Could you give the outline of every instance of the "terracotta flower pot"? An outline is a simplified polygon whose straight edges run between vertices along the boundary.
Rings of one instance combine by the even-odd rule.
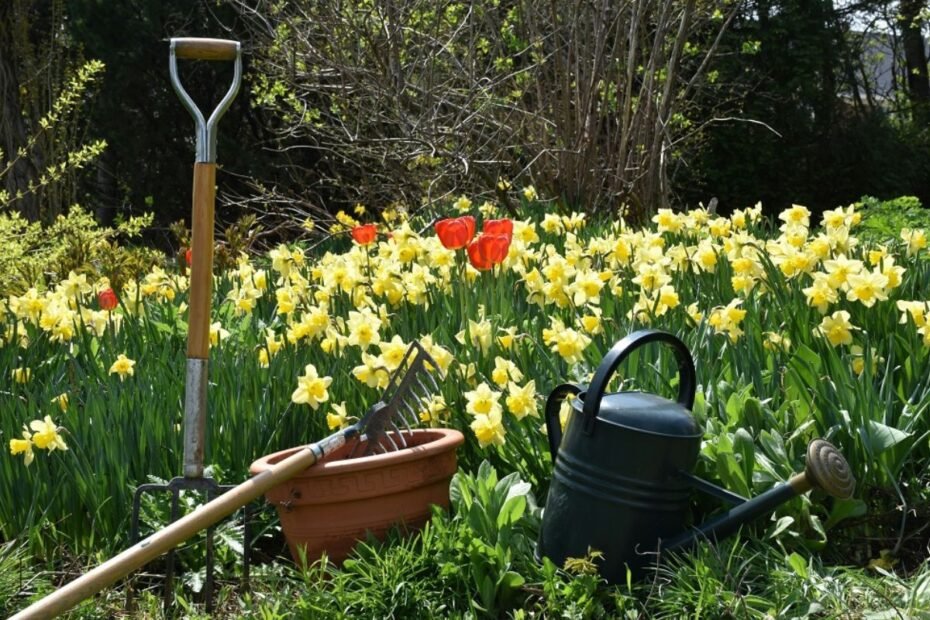
[[[408,448],[384,454],[347,459],[351,446],[341,448],[295,477],[265,493],[267,500],[275,505],[293,558],[299,562],[298,548],[305,546],[307,562],[315,561],[325,552],[330,560],[341,562],[349,553],[357,541],[365,539],[368,533],[381,537],[396,524],[415,531],[429,519],[431,504],[448,507],[450,481],[457,468],[455,449],[465,441],[461,432],[450,429],[416,429],[411,440],[405,432]],[[292,448],[265,456],[251,464],[250,471],[254,476],[302,448]]]

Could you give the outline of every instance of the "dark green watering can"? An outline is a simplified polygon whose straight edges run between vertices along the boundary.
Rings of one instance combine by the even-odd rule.
[[[552,391],[546,403],[546,427],[555,468],[543,516],[538,552],[561,566],[567,557],[584,557],[590,548],[603,552],[600,573],[609,583],[625,583],[628,568],[638,576],[643,566],[654,562],[660,550],[681,549],[702,538],[718,539],[736,531],[742,524],[815,487],[841,499],[851,497],[856,482],[843,456],[828,442],[818,439],[809,444],[806,470],[751,501],[707,482],[691,474],[700,450],[703,432],[691,414],[696,388],[695,368],[689,349],[674,335],[656,330],[640,330],[624,338],[610,350],[598,368],[589,387],[563,383]],[[633,350],[650,343],[661,343],[671,348],[677,358],[679,377],[677,402],[644,392],[604,393],[610,378]],[[688,526],[690,495],[695,488],[734,505],[730,510],[700,526]],[[576,396],[563,438],[559,415],[562,401],[569,395]]]

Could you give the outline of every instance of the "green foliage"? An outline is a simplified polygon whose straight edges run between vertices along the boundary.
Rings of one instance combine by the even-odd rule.
[[[899,238],[900,233],[903,228],[918,228],[930,231],[930,209],[923,207],[919,199],[913,196],[903,196],[888,200],[883,200],[870,196],[863,196],[857,204],[862,214],[860,229],[867,239],[885,243]]]
[[[22,293],[30,287],[47,288],[67,277],[70,272],[87,275],[92,281],[101,277],[109,278],[111,285],[119,289],[127,282],[138,278],[163,259],[160,252],[140,246],[124,245],[124,242],[138,239],[144,229],[152,223],[153,216],[149,214],[118,222],[115,227],[100,227],[90,213],[75,204],[66,215],[59,216],[48,225],[28,221],[17,213],[0,214],[0,237],[5,240],[0,252],[0,297]]]
[[[450,498],[456,516],[448,527],[460,529],[453,546],[438,550],[443,575],[450,577],[457,573],[469,580],[472,591],[477,593],[475,608],[493,616],[514,606],[519,588],[527,582],[523,572],[538,533],[540,513],[531,491],[531,485],[521,480],[517,472],[513,472],[499,479],[496,471],[488,461],[483,461],[474,475],[459,471],[453,478],[450,489]]]
[[[60,185],[73,184],[76,174],[99,157],[107,146],[104,140],[69,145],[64,136],[80,122],[79,113],[89,91],[100,78],[104,70],[103,62],[91,60],[78,67],[71,75],[67,76],[49,110],[35,121],[36,129],[14,153],[5,154],[0,149],[0,184],[23,159],[36,159],[36,151],[41,150],[42,165],[36,178],[31,178],[25,186],[17,186],[12,192],[5,189],[0,189],[0,212],[17,206],[27,196],[49,201],[51,194],[49,190]],[[40,205],[39,218],[49,222],[68,205],[56,204]],[[69,148],[53,147],[45,143],[60,141]]]

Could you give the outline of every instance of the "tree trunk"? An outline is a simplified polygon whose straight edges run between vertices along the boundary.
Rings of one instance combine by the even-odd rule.
[[[924,0],[901,0],[899,8],[907,75],[908,94],[912,107],[914,120],[922,125],[930,124],[930,76],[928,76],[928,62],[922,30],[922,21],[919,14],[926,4]]]
[[[21,2],[14,0],[1,0],[0,5],[0,147],[3,151],[3,157],[0,161],[0,171],[6,168],[8,161],[16,161],[0,182],[14,199],[11,204],[25,217],[33,221],[39,217],[39,208],[37,196],[27,191],[29,185],[38,179],[37,171],[28,154],[24,157],[17,157],[18,150],[27,144],[28,135],[20,93],[21,78],[18,60],[22,40],[20,36],[27,32],[26,11]],[[19,191],[27,192],[19,201],[14,198]]]

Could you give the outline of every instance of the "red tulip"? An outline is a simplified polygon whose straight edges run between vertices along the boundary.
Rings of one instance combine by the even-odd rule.
[[[185,253],[185,259],[188,267],[190,267],[192,263],[192,249],[188,248]]]
[[[496,264],[500,264],[506,257],[508,253],[511,240],[510,236],[502,234],[493,234],[483,233],[467,246],[468,253],[471,264],[477,269],[482,271],[491,269]]]
[[[351,231],[351,235],[356,242],[361,245],[367,245],[371,243],[375,240],[377,234],[376,225],[374,224],[355,226]]]
[[[496,220],[485,220],[483,227],[483,232],[487,234],[501,234],[512,238],[513,232],[513,223],[511,219],[500,219]]]
[[[445,248],[454,250],[466,247],[473,237],[475,233],[476,225],[474,217],[470,216],[461,216],[463,217],[445,219],[435,222],[434,229],[442,244]]]
[[[100,291],[97,297],[99,307],[104,310],[112,310],[118,306],[118,298],[112,288],[107,288]]]

